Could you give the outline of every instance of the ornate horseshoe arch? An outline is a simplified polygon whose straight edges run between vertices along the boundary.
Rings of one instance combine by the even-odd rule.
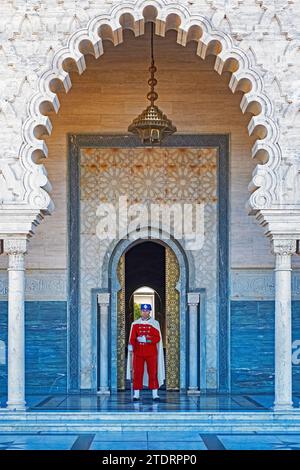
[[[22,140],[19,156],[23,171],[23,178],[22,182],[24,191],[23,204],[44,214],[51,213],[54,207],[49,192],[51,188],[44,165],[34,163],[37,155],[47,156],[47,147],[42,135],[51,134],[52,125],[47,113],[51,108],[58,112],[60,105],[56,91],[58,82],[62,83],[67,93],[72,85],[69,72],[75,63],[79,74],[83,73],[86,67],[85,54],[93,54],[97,59],[104,53],[102,41],[109,40],[116,46],[123,41],[123,29],[131,29],[136,36],[143,35],[145,23],[151,21],[155,22],[155,33],[163,37],[169,29],[177,30],[177,42],[184,47],[189,41],[197,42],[197,55],[204,59],[209,55],[215,55],[215,70],[220,75],[224,72],[231,72],[229,87],[233,93],[239,90],[243,92],[240,106],[243,113],[249,112],[253,115],[248,126],[249,135],[255,135],[257,139],[252,150],[252,155],[258,162],[249,185],[250,195],[248,203],[249,212],[254,214],[261,209],[268,209],[276,202],[277,170],[281,160],[281,151],[278,143],[279,137],[279,130],[273,116],[273,104],[264,92],[263,78],[253,62],[253,58],[235,45],[228,34],[214,29],[208,19],[197,14],[192,14],[187,6],[171,4],[164,0],[135,0],[121,3],[109,11],[92,19],[86,27],[75,32],[70,37],[66,46],[59,49],[53,57],[50,67],[41,73],[37,86],[37,90],[28,102],[28,113],[22,129]]]

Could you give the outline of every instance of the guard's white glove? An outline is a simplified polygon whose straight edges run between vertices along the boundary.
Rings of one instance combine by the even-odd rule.
[[[146,338],[143,334],[143,336],[139,336],[137,337],[137,341],[140,343],[146,343]]]
[[[131,352],[133,351],[133,347],[130,343],[128,346],[128,351]]]

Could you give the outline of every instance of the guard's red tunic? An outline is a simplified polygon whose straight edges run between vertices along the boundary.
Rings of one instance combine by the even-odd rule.
[[[146,362],[149,381],[149,389],[158,389],[157,366],[158,359],[157,344],[161,340],[159,331],[146,321],[145,322],[134,324],[132,327],[129,343],[133,346],[133,390],[141,390],[143,387],[143,379],[145,362]],[[137,339],[138,336],[145,336],[147,341],[146,343],[140,343]]]

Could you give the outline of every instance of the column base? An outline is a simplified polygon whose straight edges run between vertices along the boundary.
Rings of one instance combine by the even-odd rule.
[[[7,401],[6,405],[6,410],[11,411],[26,411],[26,403],[25,401],[19,402],[11,402]]]
[[[199,391],[198,387],[191,387],[187,390],[187,394],[190,395],[200,395],[200,389]]]
[[[276,403],[275,401],[273,408],[273,409],[275,412],[286,411],[290,411],[294,409],[293,406],[293,402],[281,403]]]
[[[102,387],[104,388],[99,388],[101,389],[97,391],[97,395],[110,395],[111,393],[109,389],[105,387],[106,388]]]

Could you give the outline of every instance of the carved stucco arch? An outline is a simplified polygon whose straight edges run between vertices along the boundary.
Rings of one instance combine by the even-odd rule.
[[[190,41],[197,41],[197,55],[204,59],[210,54],[216,55],[215,70],[220,74],[227,70],[232,73],[229,86],[233,93],[238,90],[243,91],[240,107],[243,113],[248,112],[252,113],[248,128],[249,135],[254,134],[257,138],[252,150],[252,157],[257,159],[258,163],[253,173],[249,188],[251,193],[248,203],[250,213],[255,213],[259,210],[271,208],[276,201],[277,172],[281,159],[281,153],[279,143],[279,130],[274,118],[272,101],[265,95],[263,79],[251,56],[235,45],[228,34],[215,30],[208,19],[197,14],[192,14],[186,6],[170,3],[165,0],[136,0],[122,3],[112,8],[107,14],[102,14],[92,19],[87,26],[73,33],[70,37],[66,46],[59,49],[54,56],[50,66],[39,77],[37,90],[28,103],[28,115],[22,127],[22,143],[19,155],[24,172],[23,182],[24,192],[24,202],[29,206],[50,214],[54,206],[48,192],[51,188],[44,165],[34,163],[35,155],[47,156],[47,147],[42,135],[51,134],[52,127],[51,121],[46,114],[50,106],[58,113],[60,104],[55,89],[55,84],[58,79],[63,85],[67,93],[72,85],[69,73],[71,63],[76,65],[80,75],[86,69],[85,54],[91,53],[98,59],[103,53],[102,41],[109,38],[115,46],[123,41],[123,29],[132,29],[136,37],[144,33],[145,21],[155,21],[155,33],[162,36],[170,29],[177,30],[177,42],[184,46]]]

